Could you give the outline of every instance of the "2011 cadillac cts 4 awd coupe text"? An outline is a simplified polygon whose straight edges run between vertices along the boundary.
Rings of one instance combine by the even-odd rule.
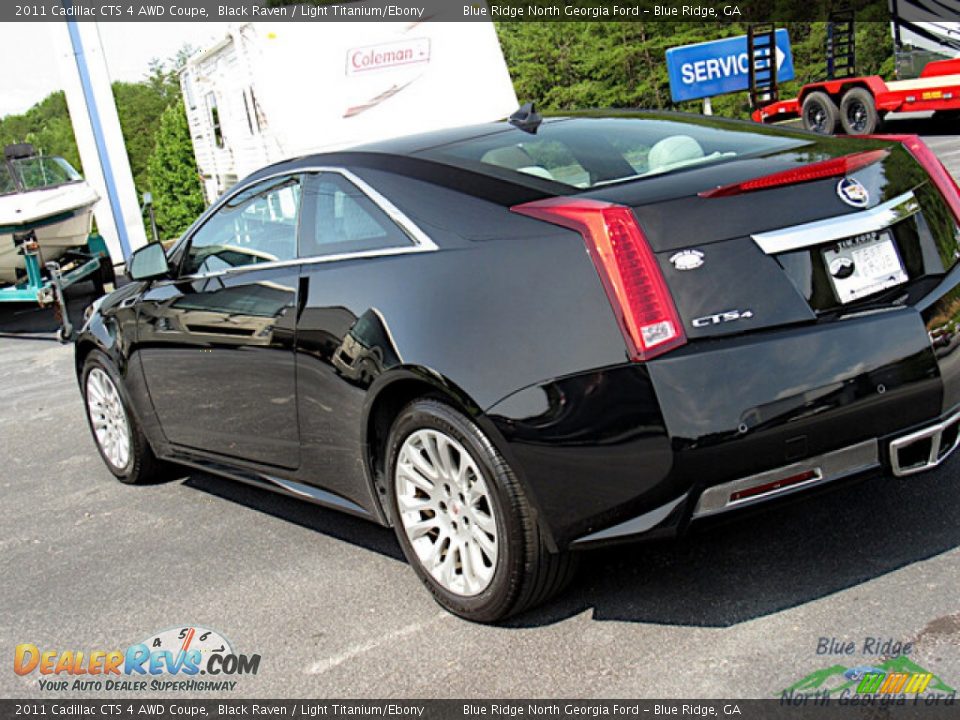
[[[605,114],[456,129],[291,160],[260,170],[224,194],[168,252],[153,244],[136,251],[128,266],[133,281],[93,305],[76,347],[76,366],[94,438],[111,472],[126,483],[148,480],[166,460],[289,493],[394,527],[407,558],[435,598],[454,614],[489,622],[540,602],[566,583],[576,549],[632,538],[677,534],[703,518],[847,478],[917,472],[938,464],[957,446],[960,417],[960,193],[951,177],[918,138],[835,139],[718,119],[665,114]]]

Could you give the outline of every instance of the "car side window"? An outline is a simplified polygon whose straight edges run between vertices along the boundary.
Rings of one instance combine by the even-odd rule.
[[[267,179],[228,199],[193,235],[182,266],[182,275],[202,274],[255,264],[295,259],[301,194],[301,181],[299,175]]]
[[[300,257],[325,256],[390,248],[407,247],[414,245],[413,240],[366,194],[346,177],[333,171],[308,175],[305,181],[303,206],[304,219],[300,242]]]

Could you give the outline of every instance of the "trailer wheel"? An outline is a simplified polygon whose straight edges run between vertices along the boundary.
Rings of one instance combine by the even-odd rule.
[[[864,88],[856,87],[846,92],[841,101],[840,112],[842,127],[848,135],[867,135],[875,132],[879,124],[879,118],[872,94]]]
[[[836,129],[840,112],[833,100],[825,92],[817,91],[809,94],[804,100],[802,106],[802,117],[804,129],[823,135],[833,135]]]

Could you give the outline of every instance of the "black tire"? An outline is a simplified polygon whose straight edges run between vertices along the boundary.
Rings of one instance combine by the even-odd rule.
[[[940,111],[935,111],[932,116],[932,120],[937,123],[948,124],[953,124],[955,123],[960,124],[960,110],[944,110]]]
[[[479,622],[495,622],[544,602],[565,587],[575,574],[577,557],[569,553],[556,554],[549,552],[525,494],[510,466],[476,424],[450,406],[436,399],[426,398],[413,401],[402,410],[394,421],[387,442],[387,479],[389,510],[403,552],[421,580],[440,605],[450,612],[468,620]],[[397,494],[396,467],[401,448],[406,440],[418,430],[434,430],[453,438],[465,449],[480,471],[492,498],[498,538],[497,558],[492,577],[485,589],[474,595],[455,594],[439,583],[421,561],[407,536],[400,515]]]
[[[129,398],[115,366],[108,356],[95,349],[86,357],[81,375],[81,387],[86,415],[95,444],[105,464],[112,474],[122,482],[129,484],[144,484],[156,481],[162,477],[167,466],[157,459],[131,408]],[[129,444],[128,460],[121,466],[117,466],[109,457],[97,436],[88,396],[88,384],[90,376],[97,369],[108,376],[116,390],[127,421]]]
[[[840,112],[840,118],[844,131],[849,135],[866,135],[873,134],[879,126],[880,120],[872,94],[864,88],[856,87],[847,91],[841,99]]]
[[[835,103],[825,92],[815,91],[806,96],[802,105],[802,121],[805,129],[823,135],[831,135],[835,133],[838,124],[840,112]]]

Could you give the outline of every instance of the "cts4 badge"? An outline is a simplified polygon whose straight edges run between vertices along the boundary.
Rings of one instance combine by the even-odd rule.
[[[861,208],[866,207],[869,202],[869,193],[864,185],[854,178],[850,177],[845,177],[839,181],[837,188],[837,193],[841,200],[852,207]]]
[[[693,327],[700,328],[712,326],[744,319],[748,319],[754,316],[752,310],[747,309],[745,310],[734,310],[726,311],[694,319],[692,322]]]
[[[693,270],[702,266],[704,261],[704,253],[698,250],[690,249],[686,249],[676,253],[669,258],[670,262],[674,265],[675,269],[679,271]]]

